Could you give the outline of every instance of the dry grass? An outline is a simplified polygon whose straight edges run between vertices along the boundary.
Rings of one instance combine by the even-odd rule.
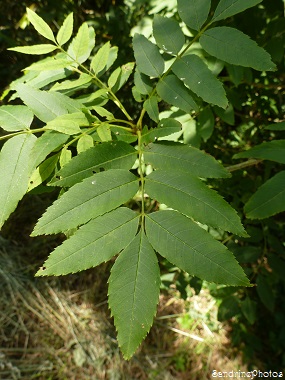
[[[25,260],[20,259],[22,252],[8,246],[0,250],[0,282],[1,286],[0,335],[0,378],[4,380],[24,379],[61,380],[122,380],[150,379],[165,380],[196,380],[210,379],[212,369],[226,371],[242,369],[240,357],[231,350],[225,329],[216,319],[217,308],[215,302],[204,288],[199,296],[194,296],[185,301],[181,300],[174,289],[172,295],[161,295],[157,317],[149,335],[135,356],[128,362],[123,360],[116,342],[116,333],[107,307],[106,294],[107,265],[81,274],[54,279],[36,279],[31,276],[31,268],[25,267]]]

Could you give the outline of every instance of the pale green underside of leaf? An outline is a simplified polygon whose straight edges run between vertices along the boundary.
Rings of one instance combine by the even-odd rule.
[[[85,151],[94,146],[94,141],[92,137],[93,136],[88,135],[84,134],[86,135],[81,136],[78,141],[77,144],[77,150],[78,154],[79,154]]]
[[[44,265],[36,274],[36,276],[63,275],[80,271],[96,266],[111,259],[116,254],[126,247],[133,239],[137,231],[139,219],[138,215],[133,211],[127,208],[122,207],[114,210],[97,218],[92,220],[85,225],[79,228],[69,239],[65,241],[50,254]]]
[[[194,100],[189,91],[179,79],[174,75],[167,75],[164,79],[159,81],[157,85],[157,92],[160,97],[166,102],[171,105],[173,105],[179,108],[189,114],[192,110],[198,111],[198,107]]]
[[[31,9],[27,8],[26,9],[28,18],[31,23],[37,31],[39,34],[52,41],[55,42],[55,39],[52,31],[48,24],[39,16],[33,11]]]
[[[33,120],[34,116],[32,112],[28,107],[20,105],[6,105],[0,107],[0,127],[6,131],[11,131],[28,130]]]
[[[148,132],[143,132],[141,140],[142,144],[148,144],[152,142],[158,138],[168,136],[174,133],[180,132],[182,128],[182,126],[180,122],[174,119],[168,118],[164,118],[166,119],[162,119],[156,127],[147,131]]]
[[[195,30],[200,30],[203,25],[207,19],[210,10],[211,4],[211,0],[178,0],[177,2],[179,17],[184,21],[186,25]]]
[[[151,42],[144,36],[139,34],[135,34],[133,41],[133,48],[137,66],[141,73],[143,73],[151,77],[157,77],[161,76],[164,70],[164,61],[162,57],[159,52],[159,48]]]
[[[66,69],[57,69],[57,70],[38,72],[27,72],[29,73],[24,75],[34,74],[36,75],[34,78],[28,81],[29,86],[39,89],[50,84],[54,82],[65,78],[72,73],[70,71]]]
[[[49,53],[57,49],[57,46],[50,44],[40,44],[36,45],[25,46],[10,48],[6,49],[9,50],[25,54],[40,55]]]
[[[26,192],[28,187],[28,181],[30,173],[29,168],[29,164],[30,154],[36,140],[35,136],[31,134],[22,134],[11,138],[6,142],[2,148],[0,155],[0,171],[1,175],[0,188],[0,228],[1,228],[10,215],[16,208],[18,203],[22,198]]]
[[[187,215],[204,224],[243,236],[247,236],[243,228],[239,218],[235,210],[219,195],[214,191],[209,188],[199,179],[178,171],[170,170],[156,170],[146,177],[145,184],[145,191],[150,197],[156,199],[160,202]]]
[[[90,56],[91,52],[95,45],[95,33],[93,28],[88,26],[88,25],[85,21],[80,27],[77,34],[72,40],[67,52],[69,56],[75,60],[76,62],[81,63],[85,62]]]
[[[107,64],[110,52],[110,40],[101,47],[100,48],[93,58],[92,58],[90,67],[91,67],[96,76],[101,70],[103,70],[106,65]]]
[[[144,158],[146,163],[150,163],[156,169],[176,170],[188,173],[195,176],[206,178],[215,178],[230,177],[230,173],[217,161],[211,156],[196,148],[184,144],[172,142],[160,142],[158,143],[150,144],[144,148]]]
[[[153,34],[158,46],[166,52],[170,54],[178,54],[185,42],[185,38],[179,24],[176,20],[165,17],[159,15],[155,15],[153,23]]]
[[[58,44],[62,46],[63,45],[71,38],[73,29],[73,13],[70,13],[66,18],[63,23],[58,32],[56,37]]]
[[[225,19],[243,11],[260,3],[263,0],[220,0],[220,1],[216,9],[213,17],[211,21],[214,22],[224,19]]]
[[[94,171],[99,171],[101,167],[106,170],[109,169],[130,169],[133,165],[137,157],[137,150],[125,142],[118,141],[116,142],[105,142],[101,144],[98,144],[75,157],[62,169],[57,173],[57,177],[51,182],[51,185],[60,186],[71,186],[94,174]],[[63,178],[58,179],[59,176]]]
[[[76,113],[72,114],[67,114],[61,115],[51,121],[50,121],[46,124],[45,128],[69,135],[75,135],[81,133],[81,128],[80,130],[79,124],[76,119],[77,114],[79,113]],[[86,119],[87,123],[88,125],[88,121]],[[84,117],[84,114],[81,115]]]
[[[219,106],[223,108],[227,106],[228,102],[225,91],[223,87],[221,82],[214,76],[203,60],[196,55],[193,54],[182,57],[181,59],[176,60],[172,68],[173,71],[179,79],[183,82],[195,93],[199,96],[205,101]]]
[[[31,152],[30,165],[30,171],[33,171],[49,154],[58,148],[66,142],[69,136],[63,134],[51,131],[47,131],[38,138],[35,143]]]
[[[63,58],[57,58],[49,57],[49,59],[47,60],[37,62],[25,68],[26,71],[51,71],[63,68],[71,68],[72,63],[74,62],[69,59]]]
[[[241,268],[231,252],[222,244],[214,239],[213,237],[189,218],[174,211],[161,211],[150,214],[146,216],[146,234],[153,248],[169,261],[181,269],[204,280],[235,286],[248,286],[249,282]]]
[[[52,120],[58,116],[67,113],[67,109],[59,102],[57,97],[52,93],[35,89],[28,85],[18,83],[15,88],[19,96],[22,100],[34,113],[38,118],[44,122],[47,122]]]
[[[270,55],[262,48],[257,45],[255,41],[251,40],[247,35],[234,28],[222,26],[223,27],[217,27],[207,30],[200,38],[200,42],[204,50],[211,55],[228,63],[247,67],[251,67],[256,70],[265,71],[273,71],[276,69],[275,65],[271,60]]]
[[[34,236],[44,234],[51,234],[69,230],[87,222],[91,219],[99,216],[116,208],[126,202],[135,195],[138,190],[138,181],[136,176],[126,170],[115,169],[117,170],[110,169],[110,170],[96,174],[80,183],[76,184],[65,193],[56,201],[47,210],[39,220],[32,234]]]
[[[285,211],[285,171],[281,171],[262,185],[256,192],[249,200],[246,204],[244,209],[246,214],[248,218],[253,219],[263,219],[274,215],[280,212]]]
[[[285,164],[285,140],[274,140],[272,141],[263,143],[252,148],[246,151],[234,155],[234,158],[255,158],[269,160],[279,162]]]
[[[80,88],[83,85],[85,89],[87,86],[87,84],[91,84],[92,80],[92,77],[87,74],[81,74],[79,78],[77,79],[70,80],[66,80],[62,82],[58,83],[60,82],[55,83],[53,87],[49,90],[51,91],[55,91],[64,92],[71,90],[76,90]]]
[[[128,80],[134,68],[135,64],[134,62],[130,62],[123,65],[119,68],[119,74],[116,81],[111,87],[112,87],[112,91],[115,93],[120,90],[123,86]]]
[[[29,191],[30,191],[38,186],[43,183],[46,179],[50,177],[54,170],[57,164],[59,157],[59,153],[56,154],[48,158],[42,163],[39,166],[32,174],[29,180],[28,192]]]
[[[142,230],[139,233],[118,257],[111,271],[109,282],[109,304],[118,334],[117,338],[125,359],[129,359],[133,355],[137,348],[149,331],[152,324],[159,298],[160,280],[160,273],[156,255],[148,241]]]

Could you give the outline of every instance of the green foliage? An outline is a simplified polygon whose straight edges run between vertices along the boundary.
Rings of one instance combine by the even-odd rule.
[[[158,15],[153,20],[153,37],[151,41],[142,34],[134,33],[133,46],[135,61],[114,66],[119,49],[108,42],[95,47],[95,30],[85,21],[73,38],[73,15],[69,14],[55,35],[47,23],[32,10],[27,10],[28,19],[41,36],[49,40],[49,44],[11,49],[26,54],[55,54],[27,67],[23,76],[11,84],[9,91],[2,97],[7,98],[10,91],[16,91],[9,100],[20,99],[25,105],[5,105],[0,107],[0,126],[7,132],[0,139],[9,139],[3,146],[0,157],[0,168],[5,180],[0,184],[1,214],[1,227],[27,191],[48,191],[54,187],[61,187],[59,198],[49,207],[36,224],[32,236],[64,232],[69,238],[54,250],[38,272],[38,276],[68,274],[94,267],[118,255],[111,271],[109,282],[109,304],[118,332],[118,341],[125,358],[131,357],[152,326],[159,295],[160,280],[157,252],[180,269],[198,278],[234,287],[251,285],[248,279],[230,250],[213,236],[228,236],[226,231],[244,238],[248,236],[237,213],[229,203],[206,183],[205,178],[228,178],[231,174],[215,158],[192,146],[190,141],[208,140],[214,129],[214,112],[224,120],[233,122],[228,97],[234,104],[234,98],[219,75],[226,63],[264,71],[276,69],[268,53],[241,31],[225,26],[212,27],[212,23],[231,16],[259,3],[259,1],[220,1],[211,20],[211,1],[188,1],[178,0],[177,7],[181,20]],[[247,298],[241,303],[232,297],[220,312],[223,318],[228,316],[230,304],[240,305],[244,315],[251,324],[255,317],[254,304]],[[135,65],[133,98],[124,104],[119,94],[133,84],[132,73]],[[268,288],[261,279],[259,289],[265,303],[268,296]],[[133,112],[127,110],[127,104],[136,100]],[[193,35],[181,25],[182,21],[193,31]],[[249,217],[255,217],[247,205]],[[257,193],[258,202],[264,198]],[[62,47],[70,41],[68,48]],[[197,132],[194,137],[197,119]]]

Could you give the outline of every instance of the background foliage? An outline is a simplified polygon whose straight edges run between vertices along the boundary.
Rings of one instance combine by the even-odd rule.
[[[218,190],[243,216],[243,223],[251,238],[221,237],[243,266],[252,283],[256,283],[257,287],[244,289],[208,285],[211,293],[220,303],[219,312],[219,320],[231,320],[233,329],[232,338],[234,343],[243,348],[247,360],[257,358],[275,368],[282,368],[285,362],[284,353],[284,307],[282,301],[284,293],[284,227],[283,214],[250,217],[249,200],[256,191],[271,178],[282,172],[282,161],[266,156],[263,150],[258,155],[253,151],[245,155],[258,160],[235,167],[237,161],[232,157],[241,158],[246,156],[240,152],[264,143],[283,139],[282,123],[278,129],[264,127],[283,120],[284,110],[283,100],[284,92],[284,5],[282,1],[263,1],[261,6],[252,8],[223,22],[225,26],[236,27],[250,36],[271,53],[273,60],[277,65],[279,71],[263,73],[249,69],[242,69],[228,65],[219,68],[219,62],[213,62],[227,86],[227,93],[233,106],[225,112],[218,107],[206,107],[199,115],[197,124],[193,127],[189,121],[188,142],[205,150],[224,163],[229,165],[233,175],[231,179],[211,180],[212,187]],[[122,63],[132,61],[131,39],[129,33],[139,30],[149,37],[149,18],[158,11],[163,15],[178,17],[174,3],[135,2],[102,2],[95,11],[87,1],[81,4],[63,1],[63,7],[58,8],[58,3],[36,4],[40,14],[49,24],[60,25],[70,10],[75,10],[77,26],[87,20],[99,30],[99,44],[111,40],[112,45],[119,45]],[[7,46],[23,45],[41,42],[31,28],[14,28],[26,11],[17,6],[17,13],[11,12],[9,20],[2,23],[1,37]],[[4,74],[3,88],[14,78],[18,69],[28,66],[28,57],[20,61],[14,53],[2,50],[5,65],[1,69]],[[185,289],[189,289],[189,285],[198,290],[197,286],[178,271],[174,277],[177,288],[181,290],[181,295],[186,296]],[[135,116],[138,111],[130,95],[131,83],[120,94]],[[169,270],[168,263],[161,261],[162,268]],[[281,191],[279,205],[285,200]],[[277,188],[284,187],[283,182],[278,181]],[[263,342],[269,342],[265,350]],[[281,154],[285,147],[281,143]],[[212,4],[214,9],[218,2]],[[117,22],[119,16],[122,23]]]

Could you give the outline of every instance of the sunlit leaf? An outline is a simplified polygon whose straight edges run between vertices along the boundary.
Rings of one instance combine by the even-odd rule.
[[[38,186],[43,182],[50,177],[52,173],[53,173],[59,158],[59,154],[56,154],[48,158],[41,164],[39,166],[32,174],[29,180],[28,192],[29,191],[30,191]]]
[[[36,274],[36,276],[55,275],[62,275],[81,271],[98,265],[109,260],[127,246],[133,239],[137,231],[139,219],[135,212],[127,208],[119,208],[96,218],[92,220],[80,228],[67,240],[53,251],[40,270]]]
[[[160,273],[157,258],[142,229],[129,245],[121,252],[112,269],[109,281],[109,304],[118,334],[117,338],[125,359],[129,359],[134,353],[149,331],[152,325],[159,297],[160,283]]]
[[[31,9],[27,8],[26,9],[28,18],[31,23],[40,35],[54,42],[55,42],[55,39],[52,31],[48,24],[39,16],[33,11]]]
[[[31,134],[23,134],[10,138],[4,145],[0,153],[0,171],[1,175],[0,188],[0,200],[1,204],[0,211],[0,229],[10,215],[16,208],[18,203],[22,198],[26,192],[28,187],[28,181],[30,173],[29,161],[31,152],[36,140],[35,136]]]
[[[77,150],[78,154],[81,153],[94,146],[94,142],[93,138],[89,135],[87,134],[83,134],[85,135],[81,136],[77,143]]]
[[[67,113],[67,109],[59,102],[56,96],[52,93],[35,89],[26,84],[18,84],[14,86],[19,96],[23,101],[34,113],[39,119],[46,122],[50,121],[63,114]]]
[[[49,53],[57,49],[58,49],[58,47],[54,45],[50,44],[40,44],[36,45],[24,46],[19,47],[9,48],[7,49],[9,50],[25,54],[40,55]]]
[[[117,141],[113,142],[107,142],[98,144],[77,156],[72,159],[65,167],[58,172],[56,178],[51,183],[52,185],[61,186],[71,186],[94,174],[94,172],[99,171],[101,167],[106,170],[109,169],[130,169],[133,165],[137,157],[137,150],[130,145],[121,141]]]
[[[243,236],[247,236],[236,212],[223,198],[214,191],[207,187],[202,181],[197,178],[179,171],[169,170],[156,170],[147,176],[145,180],[145,191],[150,197],[156,199],[160,202],[187,215],[204,224]]]
[[[58,44],[62,46],[63,45],[71,38],[73,29],[73,13],[70,13],[66,18],[63,23],[58,32],[56,37]]]
[[[138,190],[138,181],[136,176],[126,170],[112,169],[107,171],[98,173],[73,186],[57,200],[47,210],[39,220],[34,229],[32,236],[44,234],[51,234],[69,230],[87,222],[91,219],[99,216],[116,208],[132,198]]]
[[[0,127],[7,131],[12,131],[25,130],[29,129],[32,122],[34,116],[32,112],[28,107],[20,105],[6,105],[0,107]]]
[[[236,286],[240,285],[245,286],[249,285],[249,282],[241,268],[231,252],[222,244],[216,240],[208,233],[189,218],[175,211],[161,211],[146,215],[146,234],[153,248],[174,265],[183,270],[202,279],[213,282]]]
[[[84,62],[88,59],[95,44],[95,33],[93,28],[88,26],[87,22],[84,22],[79,29],[77,34],[73,39],[68,49],[68,55],[72,58],[79,63],[83,63]]]
[[[91,65],[90,66],[95,75],[96,75],[105,68],[106,64],[107,64],[110,52],[110,43],[109,41],[103,45],[94,56],[91,61]]]

